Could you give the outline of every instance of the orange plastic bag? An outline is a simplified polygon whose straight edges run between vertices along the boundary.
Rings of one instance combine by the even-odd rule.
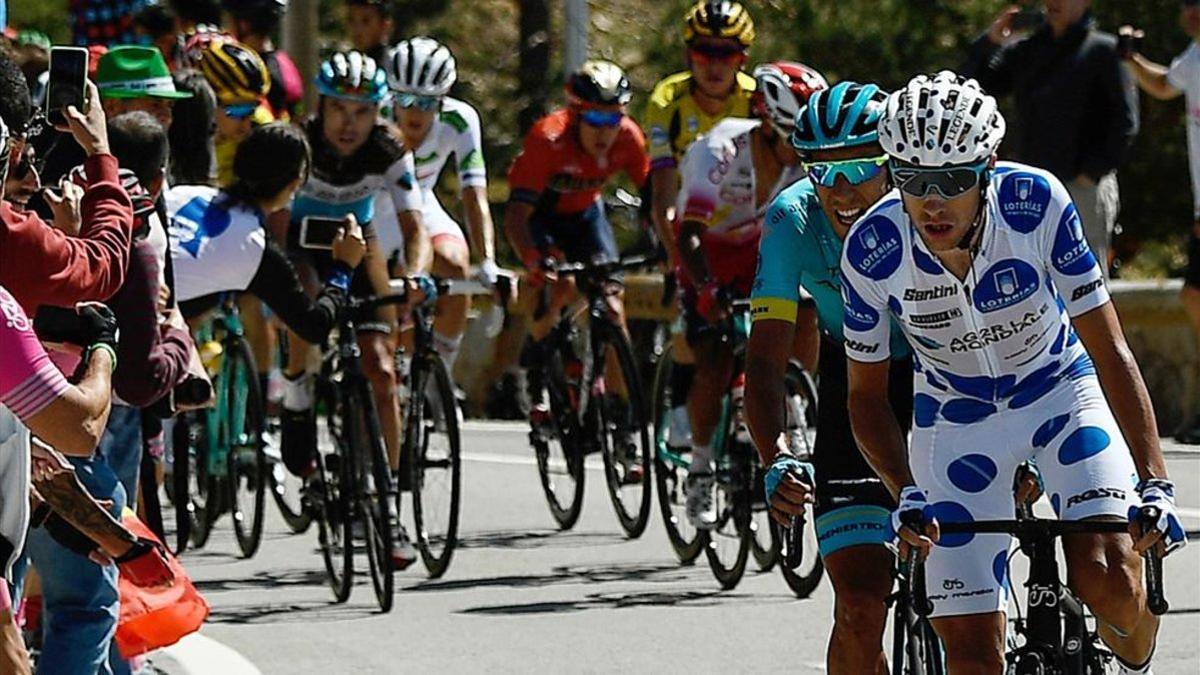
[[[200,628],[210,612],[208,604],[195,588],[185,570],[175,557],[167,552],[175,580],[172,585],[147,588],[137,586],[123,575],[119,577],[120,615],[115,638],[122,657],[128,659],[156,649],[171,645]],[[123,515],[123,524],[137,536],[158,540],[148,527],[127,508]]]

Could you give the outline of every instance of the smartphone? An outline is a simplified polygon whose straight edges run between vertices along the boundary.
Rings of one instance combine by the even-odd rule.
[[[72,308],[42,305],[36,312],[33,323],[35,333],[42,342],[59,345],[69,344],[85,347],[86,326],[82,317]]]
[[[302,247],[308,249],[331,250],[333,242],[337,237],[339,231],[346,227],[346,222],[342,219],[309,216],[303,218],[301,222],[300,243]]]
[[[1020,10],[1013,18],[1011,25],[1012,32],[1019,33],[1031,32],[1041,27],[1045,20],[1045,15],[1041,9],[1033,8]]]
[[[66,123],[63,111],[67,106],[74,106],[81,111],[85,111],[85,84],[87,76],[88,52],[85,48],[57,46],[51,49],[50,59],[48,88],[46,101],[47,117],[51,123],[60,126]]]

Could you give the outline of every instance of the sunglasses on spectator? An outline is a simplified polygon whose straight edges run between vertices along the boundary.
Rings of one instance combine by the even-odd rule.
[[[891,173],[895,184],[904,193],[917,198],[925,198],[935,191],[944,199],[952,199],[963,195],[979,184],[988,167],[987,161],[975,165],[933,169],[909,167],[892,162]]]
[[[441,104],[441,97],[433,96],[418,95],[409,93],[401,93],[396,95],[396,102],[401,108],[408,109],[415,108],[424,112],[432,112],[438,110]]]
[[[843,177],[851,186],[856,186],[866,182],[880,175],[888,159],[887,154],[874,157],[831,161],[809,162],[802,162],[801,166],[815,184],[828,188],[834,187],[838,177]]]
[[[590,126],[601,128],[611,128],[620,125],[625,116],[624,112],[616,111],[604,111],[590,109],[579,112],[581,120]]]
[[[745,53],[740,47],[709,45],[698,44],[687,47],[689,54],[693,60],[706,63],[715,61],[728,64],[732,64],[743,58]]]
[[[257,107],[257,103],[247,103],[245,104],[236,104],[223,106],[223,111],[226,116],[232,119],[241,120],[248,118],[253,114]]]

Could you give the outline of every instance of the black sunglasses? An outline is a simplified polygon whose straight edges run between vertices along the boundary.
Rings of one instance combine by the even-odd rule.
[[[893,182],[903,192],[913,197],[924,198],[936,191],[943,199],[952,199],[962,195],[978,185],[987,171],[988,163],[984,162],[975,165],[932,169],[900,165],[893,161],[890,167]]]

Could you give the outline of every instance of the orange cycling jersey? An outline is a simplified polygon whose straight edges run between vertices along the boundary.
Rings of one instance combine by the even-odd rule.
[[[618,136],[605,157],[598,159],[587,153],[577,139],[574,116],[564,108],[539,119],[526,136],[522,150],[513,163],[508,174],[512,200],[533,204],[541,211],[549,210],[557,214],[577,214],[584,211],[599,198],[601,188],[610,177],[619,171],[624,171],[639,187],[643,185],[649,172],[649,161],[642,132],[636,123],[627,117],[622,120]]]

